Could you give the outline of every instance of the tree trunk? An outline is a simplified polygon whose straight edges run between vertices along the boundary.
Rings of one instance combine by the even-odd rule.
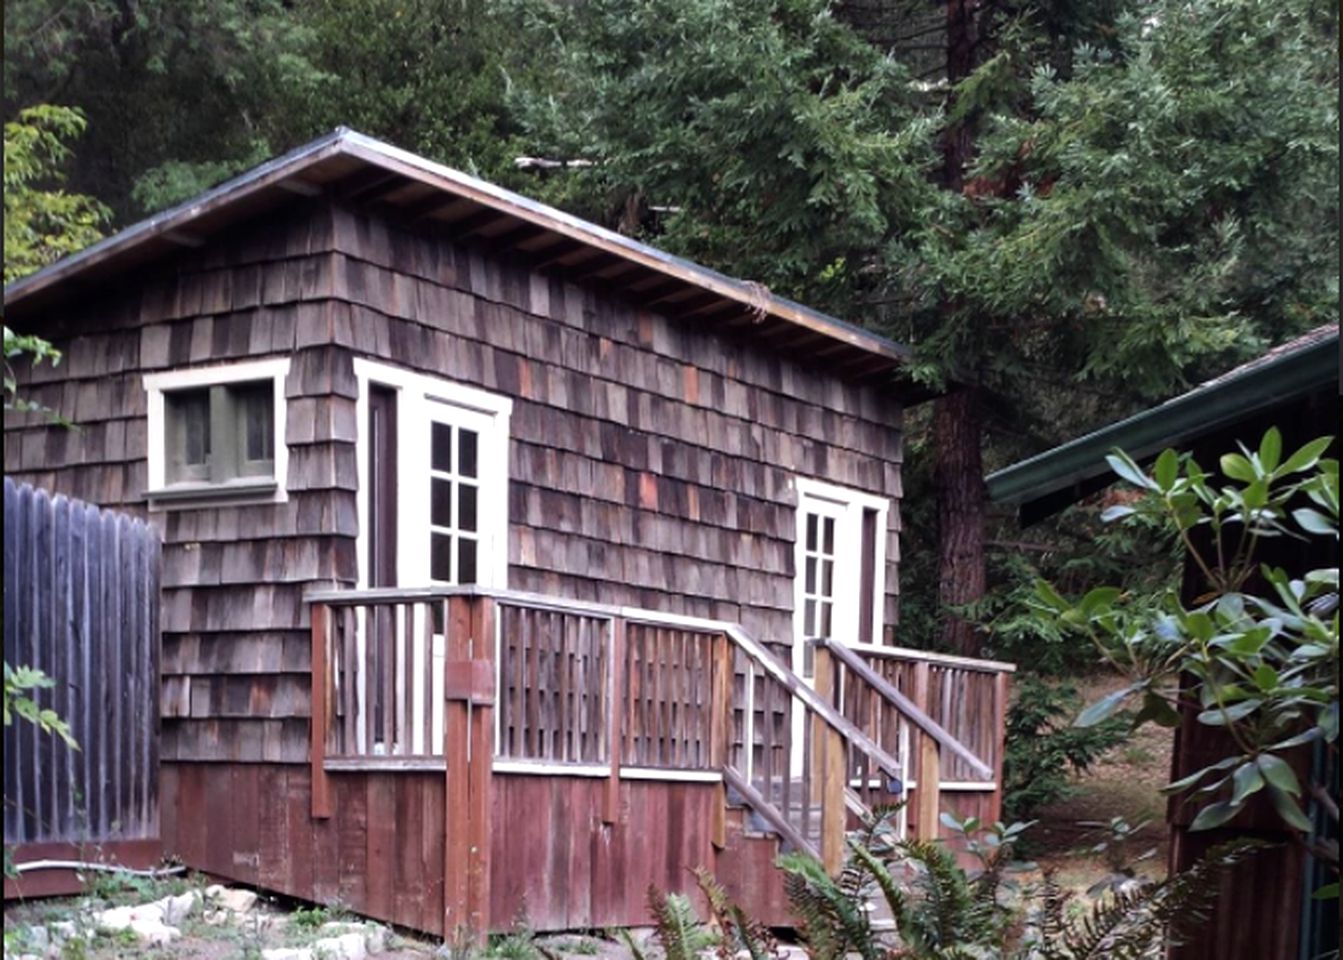
[[[966,385],[934,401],[934,477],[938,500],[939,555],[939,602],[943,615],[942,648],[961,655],[980,656],[980,637],[972,624],[949,613],[948,607],[981,599],[986,589],[984,538],[985,497],[981,453],[981,427],[978,390]]]
[[[978,389],[972,385],[962,385],[935,401],[933,425],[935,487],[938,499],[939,561],[939,602],[943,615],[942,648],[970,657],[981,654],[981,638],[971,623],[950,613],[947,608],[981,599],[986,591],[984,528],[986,501],[981,458],[982,424]],[[946,9],[947,79],[954,86],[974,71],[977,0],[950,0]],[[943,187],[960,193],[965,169],[972,156],[974,143],[972,119],[947,128],[943,145]],[[943,313],[951,323],[955,304],[943,303]]]

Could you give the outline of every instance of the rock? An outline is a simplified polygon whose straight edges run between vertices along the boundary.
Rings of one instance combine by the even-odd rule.
[[[262,960],[313,960],[313,951],[308,948],[271,948],[261,950]]]
[[[251,910],[257,902],[259,896],[255,891],[238,888],[228,888],[216,895],[215,900],[219,905],[237,913],[245,913]]]
[[[27,928],[23,937],[24,944],[39,953],[45,952],[51,943],[51,937],[47,927],[39,925]]]
[[[129,928],[132,921],[135,908],[128,906],[110,908],[97,912],[94,916],[94,924],[98,929],[111,932],[115,932]]]
[[[205,898],[209,900],[216,900],[226,889],[222,884],[214,884],[206,887],[203,892]]]
[[[348,921],[328,921],[319,927],[318,936],[325,939],[335,938],[351,934],[358,934],[364,938],[366,952],[371,955],[386,951],[386,929],[379,924]]]
[[[326,960],[364,960],[367,956],[364,934],[361,930],[316,940],[312,946],[313,954]]]
[[[48,924],[48,929],[52,938],[58,942],[74,939],[78,934],[78,930],[74,921],[55,921]]]
[[[149,946],[164,946],[181,937],[181,931],[175,927],[165,924],[160,920],[149,918],[138,918],[131,921],[129,928],[142,943]]]
[[[201,900],[201,894],[196,891],[190,891],[177,896],[168,896],[154,904],[161,907],[163,922],[168,925],[176,925],[187,919]]]
[[[213,909],[206,909],[203,914],[203,920],[206,925],[213,926],[219,926],[223,925],[232,919],[233,915],[228,909],[219,908]]]

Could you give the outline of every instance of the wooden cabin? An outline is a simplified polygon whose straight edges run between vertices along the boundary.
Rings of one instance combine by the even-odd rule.
[[[902,651],[897,624],[903,406],[920,398],[903,375],[907,350],[883,338],[343,128],[6,288],[6,323],[54,340],[65,360],[18,370],[22,392],[77,424],[71,431],[32,415],[6,424],[5,469],[22,481],[147,518],[163,533],[161,727],[162,843],[192,868],[454,938],[526,923],[538,931],[647,923],[646,888],[689,889],[693,867],[708,867],[763,920],[789,922],[774,861],[782,844],[840,862],[845,825],[876,802],[910,799],[902,829],[933,835],[940,809],[996,817],[1008,665]]]

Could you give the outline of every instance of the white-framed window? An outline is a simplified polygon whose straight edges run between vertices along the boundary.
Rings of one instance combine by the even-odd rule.
[[[145,493],[152,507],[188,506],[200,502],[280,502],[286,498],[288,450],[285,440],[285,382],[290,362],[287,357],[215,366],[196,367],[143,375],[143,384],[148,396],[148,489]]]
[[[360,586],[419,586],[475,583],[499,587],[507,586],[508,441],[512,399],[457,383],[358,358],[354,359],[358,391],[358,474],[360,494],[359,577]]]

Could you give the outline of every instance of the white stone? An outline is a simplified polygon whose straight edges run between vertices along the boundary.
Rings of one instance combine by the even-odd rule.
[[[76,925],[73,921],[55,921],[47,925],[52,938],[58,942],[75,938],[78,932]]]
[[[381,924],[365,924],[364,932],[366,951],[371,955],[382,954],[387,948],[387,930]]]
[[[132,920],[129,928],[141,942],[149,946],[164,946],[181,937],[181,932],[175,927],[163,923],[159,920],[146,918]]]
[[[220,905],[236,913],[246,913],[254,907],[258,899],[258,895],[255,891],[238,888],[231,888],[223,890],[215,899]]]
[[[135,908],[128,906],[124,906],[106,909],[95,914],[94,921],[96,927],[101,930],[115,932],[129,928],[132,921]]]
[[[155,903],[162,908],[163,922],[168,925],[178,925],[191,914],[201,899],[200,893],[196,891],[189,891],[177,896],[169,896]]]
[[[313,960],[313,953],[311,949],[305,948],[271,948],[261,950],[262,960]]]
[[[213,884],[205,888],[204,893],[204,898],[211,900],[217,899],[226,889],[222,884]]]
[[[331,960],[365,960],[367,953],[364,936],[362,930],[358,932],[350,932],[338,936],[319,939],[312,944],[313,956]]]
[[[25,932],[23,938],[24,943],[38,952],[43,952],[50,946],[51,938],[47,927],[39,925],[28,928]]]

